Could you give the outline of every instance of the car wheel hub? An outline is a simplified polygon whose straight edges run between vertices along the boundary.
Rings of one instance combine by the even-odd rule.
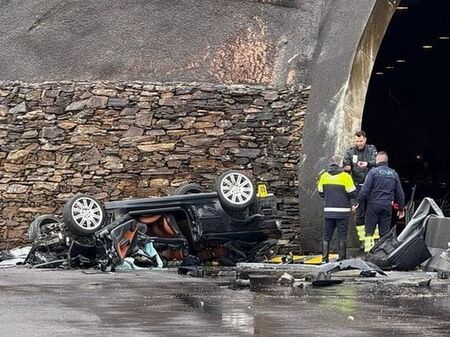
[[[247,202],[252,196],[253,192],[253,187],[249,178],[242,174],[238,173],[231,173],[224,177],[221,184],[221,189],[225,198],[229,201],[234,204],[243,204]]]
[[[72,215],[76,225],[82,228],[89,229],[94,229],[100,226],[103,219],[101,207],[96,201],[88,197],[84,197],[77,200],[72,206]]]

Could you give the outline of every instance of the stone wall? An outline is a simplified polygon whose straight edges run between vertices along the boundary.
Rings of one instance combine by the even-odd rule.
[[[61,213],[63,205],[68,198],[79,192],[95,196],[101,200],[117,200],[122,198],[169,194],[179,185],[188,182],[197,182],[211,190],[216,177],[222,172],[229,169],[243,170],[254,177],[255,181],[265,181],[279,199],[285,239],[298,232],[298,198],[297,166],[300,153],[304,115],[310,89],[302,85],[288,88],[267,88],[258,86],[197,84],[156,84],[139,82],[123,83],[99,82],[67,82],[30,84],[19,82],[0,82],[0,248],[9,247],[24,241],[29,223],[38,215],[46,213]]]

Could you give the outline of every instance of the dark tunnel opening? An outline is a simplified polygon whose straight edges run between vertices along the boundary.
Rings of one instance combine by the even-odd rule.
[[[418,202],[425,196],[433,197],[444,210],[446,215],[450,217],[450,101],[450,0],[403,0],[396,11],[380,48],[371,77],[364,110],[362,128],[368,133],[368,142],[375,145],[378,150],[388,151],[390,166],[397,170],[401,178],[407,200],[412,198]]]

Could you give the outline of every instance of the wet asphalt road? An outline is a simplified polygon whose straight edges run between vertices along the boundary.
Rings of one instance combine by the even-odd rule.
[[[202,279],[178,275],[173,271],[160,271],[117,273],[85,273],[81,271],[55,271],[19,269],[0,270],[0,336],[44,336],[48,337],[67,336],[299,336],[450,336],[450,300],[449,283],[437,283],[431,288],[400,285],[395,283],[384,284],[376,279],[357,283],[351,282],[326,288],[305,288],[275,287],[269,291],[229,290],[226,279]]]

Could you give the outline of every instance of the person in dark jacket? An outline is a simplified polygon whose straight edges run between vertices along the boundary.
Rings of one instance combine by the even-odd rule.
[[[368,145],[365,131],[357,131],[354,136],[354,146],[348,149],[345,154],[343,159],[344,171],[351,173],[352,177],[357,189],[357,194],[358,194],[370,169],[376,166],[375,158],[377,151],[374,145]],[[356,228],[361,245],[363,246],[365,238],[365,229],[364,224],[366,207],[365,203],[361,203],[356,211]]]
[[[323,233],[322,256],[322,262],[329,262],[329,247],[335,228],[337,229],[339,256],[340,260],[346,259],[346,244],[348,224],[352,210],[351,200],[356,196],[356,188],[350,175],[342,170],[342,160],[340,156],[334,156],[327,171],[321,174],[318,184],[318,191],[321,197],[325,198],[324,207],[324,224]]]
[[[365,181],[359,194],[357,199],[358,205],[367,201],[367,206],[365,222],[365,252],[367,252],[374,246],[374,234],[376,226],[378,225],[379,231],[381,237],[388,233],[390,229],[392,213],[392,206],[394,202],[399,204],[398,218],[402,218],[404,215],[405,198],[398,174],[393,169],[388,166],[388,156],[386,152],[380,151],[376,157],[376,163],[377,167],[369,171]]]

